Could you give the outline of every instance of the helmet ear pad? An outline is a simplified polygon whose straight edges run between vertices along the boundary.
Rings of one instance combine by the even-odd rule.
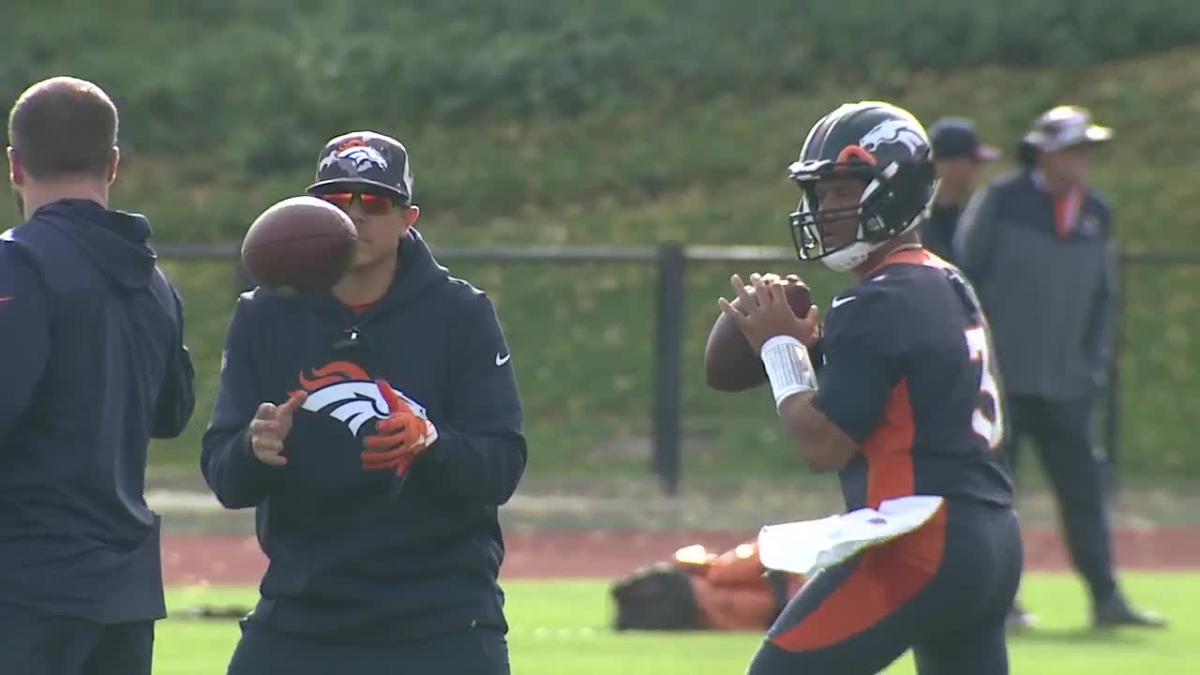
[[[892,238],[907,230],[926,209],[933,195],[935,184],[935,166],[929,161],[893,163],[880,172],[878,179],[868,187],[868,191],[863,200],[863,233],[865,241],[879,241]]]

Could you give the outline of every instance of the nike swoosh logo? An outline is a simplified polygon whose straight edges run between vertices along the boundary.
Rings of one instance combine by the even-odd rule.
[[[495,365],[498,367],[502,366],[508,362],[511,358],[511,353],[506,355],[501,356],[498,352],[495,359]]]
[[[836,298],[831,301],[831,308],[836,308],[843,305],[855,300],[858,296],[850,296],[843,298]]]
[[[0,303],[1,303],[7,302],[12,300],[16,297],[14,296],[2,296],[4,297],[0,297]]]

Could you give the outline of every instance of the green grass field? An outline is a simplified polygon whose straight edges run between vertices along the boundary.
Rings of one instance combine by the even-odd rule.
[[[758,634],[701,634],[687,635],[615,634],[606,627],[610,616],[605,583],[593,581],[507,583],[510,654],[515,675],[609,674],[632,675],[727,675],[743,672],[762,637]],[[1162,612],[1174,622],[1170,631],[1095,633],[1086,630],[1086,601],[1078,580],[1068,575],[1030,575],[1023,589],[1023,601],[1044,620],[1038,631],[1010,640],[1011,672],[1044,675],[1125,675],[1133,671],[1156,674],[1191,672],[1200,661],[1200,612],[1193,599],[1200,596],[1200,574],[1128,574],[1128,591],[1140,603]],[[231,621],[180,619],[159,624],[155,675],[210,675],[223,672],[238,636],[237,624]],[[202,604],[251,604],[255,598],[254,589],[173,589],[167,598],[172,613]],[[890,675],[913,674],[911,659],[907,655],[886,671]]]

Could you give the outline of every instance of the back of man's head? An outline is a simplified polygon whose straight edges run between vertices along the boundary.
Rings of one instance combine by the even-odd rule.
[[[110,179],[118,132],[118,112],[112,100],[99,86],[87,81],[70,77],[54,77],[35,84],[22,93],[11,109],[8,124],[8,135],[14,160],[28,177],[42,181],[90,179]]]

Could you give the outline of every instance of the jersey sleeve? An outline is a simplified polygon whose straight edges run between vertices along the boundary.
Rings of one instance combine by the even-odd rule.
[[[860,445],[878,426],[891,391],[901,379],[900,360],[903,346],[896,331],[905,323],[899,315],[898,299],[892,294],[876,289],[860,289],[836,299],[826,324],[826,334],[821,343],[823,364],[820,372],[819,389],[813,405]]]

